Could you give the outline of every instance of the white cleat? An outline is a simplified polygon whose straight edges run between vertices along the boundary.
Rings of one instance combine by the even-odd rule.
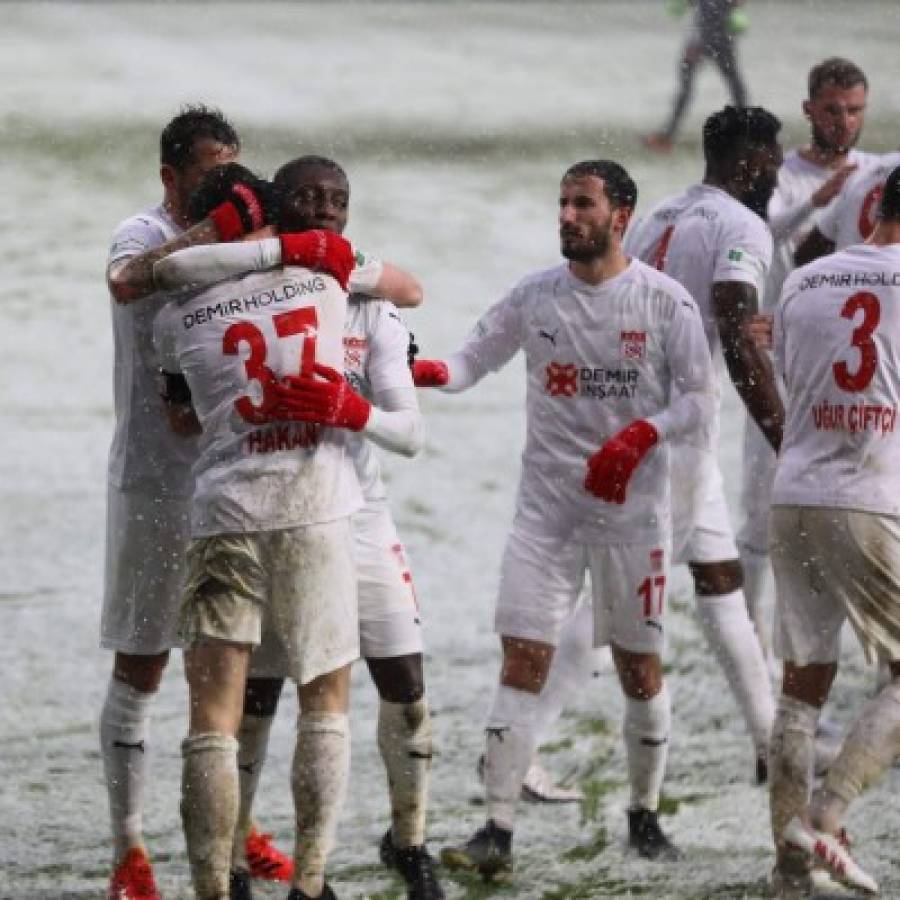
[[[585,799],[583,792],[576,788],[565,787],[557,783],[552,775],[537,763],[533,763],[527,771],[522,787],[522,797],[535,802],[561,803],[574,802],[581,802]]]
[[[878,893],[878,883],[854,861],[848,850],[835,836],[816,830],[802,822],[798,817],[793,817],[783,832],[783,840],[803,850],[815,861],[821,864],[842,884],[873,894]]]

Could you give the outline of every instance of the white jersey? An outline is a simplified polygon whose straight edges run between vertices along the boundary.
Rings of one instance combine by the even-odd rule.
[[[845,186],[841,195],[829,205],[819,224],[819,229],[824,236],[835,243],[835,249],[840,250],[866,240],[874,229],[884,184],[892,171],[900,165],[900,151],[881,156],[878,162],[854,174]]]
[[[712,415],[711,362],[696,304],[677,282],[633,259],[623,272],[595,287],[578,280],[565,264],[529,276],[482,316],[463,348],[450,359],[451,372],[466,369],[475,380],[505,364],[520,348],[525,352],[527,372],[527,432],[517,504],[517,520],[579,539],[607,544],[660,540],[669,533],[669,474],[667,438],[699,427]],[[610,504],[593,496],[583,486],[588,458],[610,438],[636,419],[648,419],[660,431],[660,443],[649,451],[630,479],[625,505]],[[675,384],[681,395],[672,399]]]
[[[194,481],[189,471],[197,456],[197,440],[176,435],[166,426],[164,406],[159,396],[158,367],[152,341],[153,321],[161,306],[161,294],[155,294],[132,303],[122,305],[110,297],[114,342],[114,392],[115,430],[110,450],[108,472],[111,483],[122,489],[137,489],[174,497],[190,497]],[[156,248],[178,235],[181,230],[161,205],[124,220],[114,232],[108,258],[108,266]]]
[[[813,207],[811,196],[834,174],[834,170],[809,162],[803,158],[797,149],[787,154],[778,172],[778,183],[768,205],[767,218],[774,240],[774,251],[772,264],[766,284],[762,306],[772,310],[778,302],[785,279],[794,268],[793,256],[798,246],[814,228],[819,226],[825,213],[839,202],[840,195],[824,208]],[[878,160],[878,155],[851,150],[846,161],[863,169]]]
[[[699,307],[713,360],[721,370],[721,351],[718,327],[712,306],[712,286],[719,282],[742,282],[754,286],[761,297],[772,256],[772,240],[769,230],[761,218],[720,188],[698,183],[679,196],[662,202],[627,231],[624,244],[626,252],[671,276],[687,289]]]
[[[900,246],[857,245],[796,270],[788,279],[775,318],[776,363],[785,380],[787,392],[786,422],[773,491],[773,505],[831,506],[900,516],[900,430],[897,426],[900,382]]]
[[[408,362],[409,333],[394,305],[387,301],[350,297],[344,335],[344,373],[354,389],[371,401],[381,392],[398,388],[413,389],[413,384]],[[378,453],[372,442],[360,434],[349,434],[348,447],[366,503],[386,499],[387,493],[382,480]]]
[[[263,409],[267,385],[275,377],[310,370],[315,361],[341,370],[343,328],[347,309],[346,296],[333,278],[301,268],[287,267],[232,278],[164,307],[155,324],[156,344],[164,371],[184,374],[202,429],[199,458],[194,468],[196,483],[192,509],[192,534],[196,537],[218,534],[274,530],[326,522],[351,514],[361,503],[358,485],[346,453],[343,432],[309,423],[267,423]]]

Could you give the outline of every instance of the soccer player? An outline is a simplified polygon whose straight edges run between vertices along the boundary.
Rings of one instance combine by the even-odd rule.
[[[115,431],[110,451],[108,475],[105,589],[101,619],[101,645],[115,652],[113,669],[100,719],[100,747],[109,801],[113,836],[114,864],[108,892],[109,900],[152,900],[159,897],[142,834],[143,795],[146,784],[150,710],[176,636],[176,612],[181,587],[189,500],[193,482],[190,470],[196,451],[194,440],[174,435],[165,427],[156,382],[156,366],[151,343],[151,323],[161,301],[153,297],[126,306],[118,302],[133,295],[133,284],[149,272],[148,260],[164,243],[176,241],[187,224],[187,200],[207,170],[237,157],[240,145],[236,131],[220,112],[200,106],[184,108],[162,131],[160,142],[160,176],[163,186],[163,203],[122,221],[113,235],[107,269],[114,336],[114,379]]]
[[[203,900],[228,900],[238,797],[237,739],[251,648],[262,643],[279,656],[297,685],[300,707],[292,779],[296,813],[295,865],[290,900],[334,896],[323,877],[345,793],[349,762],[348,690],[350,665],[359,651],[355,580],[349,518],[361,503],[358,484],[346,453],[343,427],[380,435],[384,429],[379,415],[338,377],[333,366],[342,364],[342,337],[350,263],[343,272],[317,273],[295,264],[290,233],[280,237],[281,266],[228,280],[168,304],[154,322],[154,338],[165,382],[166,401],[175,420],[182,423],[195,414],[201,430],[191,509],[191,532],[181,618],[190,701],[189,733],[183,743],[182,816],[195,893]],[[252,208],[266,189],[241,166],[235,164],[210,172],[192,199],[195,221],[208,212],[217,221],[222,204],[242,196]],[[296,375],[320,405],[317,421],[287,424],[274,420],[278,379]],[[318,231],[304,235],[336,247],[341,238]],[[276,224],[282,221],[283,208],[276,207]]]
[[[788,153],[778,173],[778,184],[768,205],[767,218],[774,241],[773,261],[765,287],[762,307],[772,310],[780,295],[784,280],[794,267],[793,256],[799,244],[840,202],[837,198],[848,179],[857,168],[870,165],[876,157],[854,149],[863,125],[867,94],[867,79],[861,69],[849,60],[832,57],[813,67],[808,75],[808,97],[801,106],[810,124],[810,143]],[[750,614],[764,649],[768,647],[772,615],[762,607],[769,565],[769,512],[776,454],[748,415],[744,434],[742,503],[745,519],[736,537],[744,573],[744,591]]]
[[[706,119],[702,135],[706,168],[703,182],[658,205],[627,233],[625,250],[674,277],[689,291],[701,310],[712,356],[719,370],[723,359],[737,392],[772,447],[780,443],[783,411],[769,360],[745,331],[745,323],[756,311],[771,260],[772,239],[763,219],[781,161],[778,118],[760,107],[727,107]],[[765,782],[767,751],[774,714],[774,703],[764,656],[748,613],[742,590],[742,572],[724,498],[723,480],[715,452],[680,443],[673,457],[676,558],[688,562],[694,581],[699,621],[739,703],[754,744],[757,781]],[[718,430],[718,414],[711,429],[715,441]]]
[[[867,244],[858,244],[799,269],[788,278],[775,316],[775,357],[786,386],[787,420],[773,489],[772,554],[776,585],[776,650],[784,662],[784,676],[773,738],[771,801],[772,827],[777,850],[775,881],[782,887],[803,886],[812,859],[849,886],[875,893],[878,884],[851,858],[840,820],[861,791],[879,777],[900,752],[900,469],[900,431],[897,427],[900,387],[897,349],[900,344],[900,167],[887,178],[879,203],[878,221]],[[848,619],[869,660],[888,663],[892,679],[861,709],[823,783],[808,804],[814,731],[837,670],[841,627]]]
[[[867,240],[875,228],[879,203],[887,178],[900,162],[900,150],[877,158],[852,176],[841,196],[826,210],[818,224],[796,250],[795,258],[798,265],[802,265],[827,254]]]
[[[563,624],[573,611],[587,570],[592,574],[595,643],[610,643],[625,698],[624,730],[632,794],[628,815],[630,843],[645,857],[670,857],[677,853],[658,825],[657,806],[667,753],[670,707],[660,660],[670,551],[668,443],[673,437],[703,428],[712,413],[711,362],[696,304],[677,282],[623,253],[620,243],[636,201],[637,189],[627,172],[613,161],[597,160],[574,164],[561,178],[559,206],[560,249],[567,263],[528,276],[481,317],[464,347],[445,362],[420,360],[414,368],[417,384],[439,386],[450,392],[465,390],[524,350],[527,372],[527,435],[514,524],[504,554],[495,623],[502,647],[502,669],[486,731],[487,822],[465,844],[442,851],[444,864],[474,868],[488,878],[506,873],[512,866],[511,847],[517,801],[534,749],[537,705]]]
[[[378,460],[371,443],[351,433],[348,446],[365,499],[365,507],[353,516],[354,552],[357,568],[361,649],[379,694],[378,744],[387,772],[393,823],[381,842],[381,855],[386,864],[396,867],[408,882],[410,900],[438,900],[443,896],[425,840],[428,776],[432,754],[430,714],[425,695],[420,617],[408,564],[389,509]],[[344,372],[350,386],[373,402],[392,424],[393,438],[381,445],[406,455],[415,455],[421,444],[420,414],[409,367],[410,335],[392,304],[353,294],[350,299],[344,335]],[[331,159],[308,155],[286,165],[275,175],[274,184],[283,192],[288,212],[280,221],[283,228],[310,226],[343,234],[349,215],[350,186],[345,171]],[[252,825],[252,805],[284,676],[279,659],[267,659],[263,649],[253,655],[240,736],[241,803],[235,845],[238,873],[247,865],[238,854]],[[226,277],[263,264],[258,250],[245,243],[201,248],[169,257],[155,268],[171,286]],[[313,412],[306,394],[283,389],[281,414],[302,422]],[[372,288],[379,282],[383,266],[372,258],[358,254],[354,277],[358,288],[367,276]],[[402,285],[401,270],[393,270],[391,291],[410,306],[418,284]],[[232,900],[244,899],[232,888]],[[239,874],[234,881],[248,881]]]
[[[675,136],[692,98],[695,73],[705,57],[715,64],[726,81],[734,106],[743,107],[747,102],[747,91],[737,63],[735,38],[746,29],[747,18],[742,8],[742,0],[691,0],[696,9],[679,62],[679,85],[670,116],[662,130],[645,136],[642,143],[650,149],[667,152],[673,149]],[[683,11],[684,0],[672,4],[676,11]]]

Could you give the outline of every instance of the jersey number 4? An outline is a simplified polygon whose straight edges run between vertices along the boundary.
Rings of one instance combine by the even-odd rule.
[[[227,355],[238,355],[241,344],[246,344],[250,353],[243,363],[248,380],[257,382],[261,388],[262,402],[257,405],[250,396],[245,394],[235,400],[235,409],[244,420],[253,424],[263,424],[268,422],[268,411],[274,401],[273,386],[277,376],[267,364],[267,348],[265,334],[253,323],[244,321],[231,325],[223,336],[223,353]],[[280,337],[304,335],[298,374],[312,376],[315,359],[317,324],[317,313],[315,307],[306,307],[273,315],[272,319],[276,334]]]
[[[876,371],[878,362],[878,352],[873,335],[880,321],[880,303],[877,296],[869,292],[859,292],[848,298],[841,310],[841,317],[853,321],[858,312],[863,311],[863,319],[860,325],[852,331],[851,346],[859,352],[859,364],[855,370],[851,371],[846,361],[842,360],[833,364],[833,372],[836,384],[841,389],[848,392],[859,392],[868,387]]]

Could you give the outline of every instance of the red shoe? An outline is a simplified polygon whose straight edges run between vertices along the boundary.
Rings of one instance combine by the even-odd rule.
[[[108,900],[163,900],[156,887],[151,863],[145,850],[140,847],[132,847],[127,852],[115,869],[111,877],[107,894]]]
[[[245,853],[250,873],[255,878],[275,881],[288,882],[292,880],[294,868],[293,860],[275,847],[272,843],[272,834],[260,833],[255,827],[250,830],[245,843]]]

